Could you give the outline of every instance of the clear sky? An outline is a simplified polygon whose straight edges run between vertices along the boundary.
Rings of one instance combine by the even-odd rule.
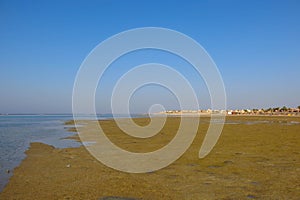
[[[134,1],[130,0],[126,1],[24,1],[0,0],[0,113],[71,113],[72,89],[76,74],[82,62],[91,50],[102,41],[115,34],[129,29],[149,26],[170,28],[181,32],[193,38],[205,48],[217,65],[223,78],[226,88],[228,108],[259,108],[283,106],[295,107],[300,105],[300,1],[278,1],[274,0],[240,1]],[[169,62],[168,55],[159,55],[159,52],[149,51],[142,54],[130,55],[126,61],[119,60],[119,66],[132,66],[146,62],[154,61],[177,65],[175,68],[185,73],[200,94],[198,96],[203,108],[209,108],[209,99],[203,95],[207,93],[201,83],[192,82],[197,79],[187,71],[180,69],[181,60]],[[166,105],[167,109],[176,108],[176,101],[168,91],[154,86],[149,86],[136,92],[135,96],[136,100],[132,108],[133,112],[143,112],[148,109],[149,104],[160,102]],[[109,112],[109,91],[112,87],[113,83],[124,71],[117,67],[108,72],[100,87],[97,102],[98,112]]]

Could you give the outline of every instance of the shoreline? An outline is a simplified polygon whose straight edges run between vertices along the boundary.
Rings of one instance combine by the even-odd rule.
[[[161,170],[144,174],[129,174],[110,169],[91,156],[83,146],[76,148],[56,149],[43,143],[31,143],[30,147],[26,152],[26,157],[19,166],[15,168],[14,173],[9,182],[0,194],[0,199],[39,199],[43,198],[58,199],[97,199],[109,196],[115,196],[145,199],[190,199],[198,198],[207,199],[229,198],[233,199],[242,198],[279,198],[286,197],[294,200],[300,193],[300,163],[299,159],[300,151],[300,124],[285,126],[279,123],[274,124],[255,124],[251,125],[239,124],[225,124],[223,132],[219,141],[209,156],[203,159],[198,159],[197,154],[204,136],[203,132],[208,128],[206,124],[200,125],[198,133],[192,145],[182,157],[169,166]],[[123,135],[117,137],[114,142],[121,142],[124,148],[131,148],[129,144],[135,144],[134,149],[138,150],[146,145],[139,145]],[[171,138],[172,127],[178,125],[178,118],[170,117],[165,132],[164,141]],[[112,121],[106,120],[102,122],[105,129],[112,130],[112,136],[116,136],[119,132]],[[246,120],[243,116],[234,116],[231,120]],[[143,119],[135,119],[139,124],[144,124],[148,121]],[[162,137],[157,137],[154,143],[159,143]],[[264,116],[256,116],[267,120],[271,118]],[[300,118],[291,118],[287,118],[300,122]]]
[[[174,113],[156,114],[156,113],[152,115],[155,116],[166,116],[170,117],[175,116],[181,117],[182,116],[201,117],[209,117],[213,115],[219,115],[227,117],[253,117],[251,116],[256,117],[300,117],[300,114],[289,115],[287,114],[224,114],[218,113],[208,114],[204,113],[198,114],[188,113],[180,114]]]

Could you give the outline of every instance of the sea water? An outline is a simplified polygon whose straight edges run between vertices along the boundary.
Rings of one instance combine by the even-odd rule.
[[[13,169],[19,165],[26,156],[25,152],[29,147],[31,142],[41,142],[55,147],[56,148],[61,148],[78,147],[82,144],[74,140],[66,139],[66,138],[75,134],[74,132],[69,132],[68,129],[71,126],[66,126],[65,122],[73,119],[73,115],[0,115],[0,192],[2,191],[13,173]],[[113,114],[104,114],[100,115],[97,115],[97,119],[109,119],[113,118]],[[94,119],[90,116],[86,115],[84,116],[80,116],[80,119]],[[114,118],[122,118],[127,117],[122,115],[115,115]],[[131,115],[131,117],[141,117],[141,115]]]
[[[64,122],[72,119],[72,115],[0,115],[0,191],[2,191],[4,187],[7,183],[10,177],[13,173],[13,169],[18,166],[25,157],[25,152],[29,147],[31,142],[41,142],[58,148],[77,147],[81,145],[80,143],[73,140],[63,139],[74,134],[66,129]]]

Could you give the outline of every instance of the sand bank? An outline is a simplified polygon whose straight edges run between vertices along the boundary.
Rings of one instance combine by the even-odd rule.
[[[197,136],[188,151],[179,159],[164,169],[150,173],[138,174],[132,174],[120,172],[107,167],[90,155],[84,147],[77,148],[59,149],[40,143],[32,143],[30,149],[26,152],[28,156],[15,171],[7,186],[0,195],[0,199],[98,199],[109,196],[129,197],[143,199],[297,199],[300,195],[300,124],[291,122],[300,122],[300,118],[240,117],[227,117],[230,122],[238,122],[225,124],[221,138],[211,153],[203,159],[198,159],[198,154],[208,123],[200,124]],[[113,121],[102,121],[101,125],[112,141],[121,147],[133,151],[140,152],[158,149],[170,141],[174,136],[180,120],[172,117],[168,119],[164,129],[158,134],[152,138],[146,139],[134,139],[120,131]],[[143,125],[148,123],[148,119],[134,119],[138,123]],[[239,123],[251,120],[261,121],[264,123]]]

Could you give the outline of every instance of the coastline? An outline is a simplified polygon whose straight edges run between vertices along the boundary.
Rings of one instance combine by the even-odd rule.
[[[225,124],[221,138],[209,156],[203,159],[198,159],[197,155],[204,136],[203,132],[207,131],[208,123],[200,124],[199,131],[192,145],[182,157],[169,166],[161,170],[144,174],[129,174],[110,169],[91,156],[83,146],[76,148],[56,149],[43,143],[31,143],[30,149],[26,151],[27,156],[20,166],[15,169],[14,174],[5,188],[0,195],[0,199],[97,199],[108,196],[116,196],[146,199],[218,199],[223,198],[227,199],[264,198],[279,199],[283,198],[296,199],[300,193],[300,162],[299,158],[300,152],[300,124],[288,125],[282,122],[281,118],[276,116],[270,116],[275,118],[274,123],[243,124]],[[122,147],[138,151],[142,148],[151,149],[152,147],[139,144],[120,132],[112,120],[106,120],[101,122],[105,130],[111,130],[109,137],[117,136],[113,141]],[[169,117],[163,134],[154,139],[155,148],[161,147],[173,137],[172,133],[179,123],[179,119],[175,117]],[[226,119],[232,121],[242,121],[256,119],[239,116],[231,116]],[[299,117],[283,116],[284,120],[300,122]],[[148,119],[134,119],[138,124],[148,124]],[[264,116],[256,116],[260,120],[269,121],[274,119]]]
[[[300,117],[300,113],[299,115],[298,113],[293,115],[283,114],[231,114],[213,113],[179,113],[181,114],[175,113],[155,113],[152,115],[157,116],[178,117],[184,116],[193,117],[209,117],[213,115],[219,115],[227,117]]]

